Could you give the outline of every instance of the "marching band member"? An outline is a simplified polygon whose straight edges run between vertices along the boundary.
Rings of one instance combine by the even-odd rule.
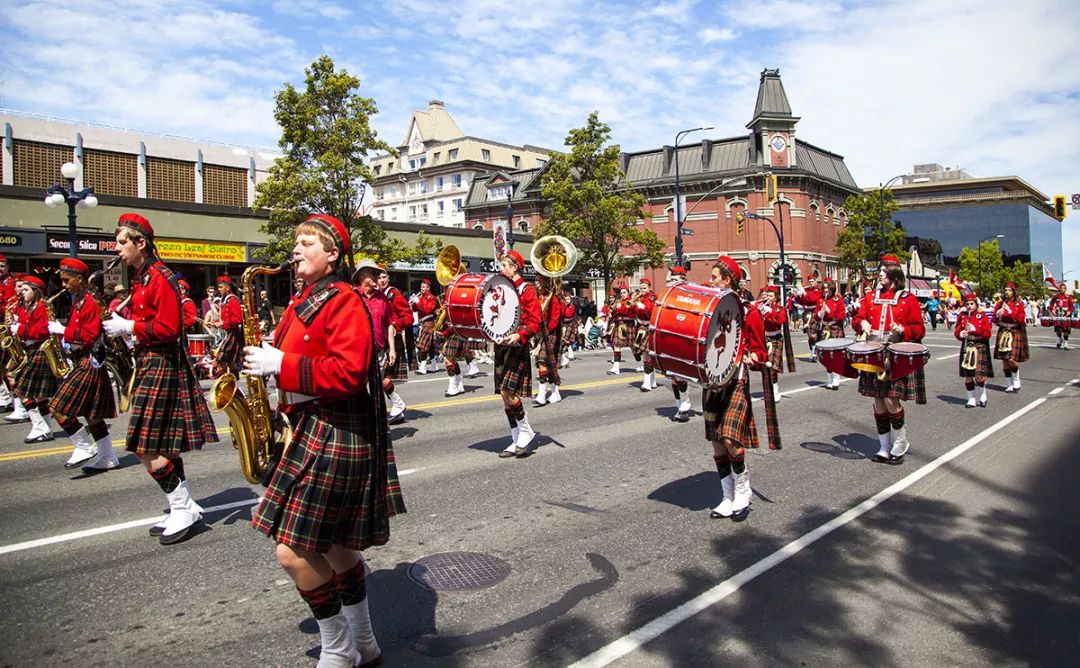
[[[407,298],[395,287],[390,284],[390,277],[386,268],[377,265],[378,273],[376,286],[390,304],[390,323],[395,331],[393,345],[389,347],[391,352],[390,363],[384,371],[383,385],[391,405],[389,424],[399,424],[405,421],[406,404],[395,388],[395,382],[407,382],[410,359],[414,365],[415,350],[410,353],[407,343],[411,337],[406,334],[412,330],[413,320],[412,310]]]
[[[656,301],[656,297],[652,290],[651,281],[647,278],[642,278],[638,295],[633,304],[635,321],[633,329],[633,352],[635,359],[641,363],[639,370],[644,372],[641,391],[650,391],[657,388],[654,369],[651,356],[647,352],[647,341],[648,327]]]
[[[468,341],[454,332],[447,324],[442,331],[443,341],[441,352],[448,379],[448,387],[444,396],[449,397],[456,396],[465,392],[462,373],[459,362],[467,354]]]
[[[559,386],[561,382],[559,371],[562,346],[562,318],[563,306],[558,295],[554,293],[551,278],[538,274],[537,281],[541,303],[541,330],[539,334],[539,348],[536,361],[538,373],[538,393],[534,399],[534,405],[540,406],[561,401]],[[551,389],[550,395],[548,395],[549,384]]]
[[[738,342],[730,342],[738,346],[735,358],[740,367],[735,378],[718,390],[705,389],[703,395],[703,409],[706,437],[712,443],[714,460],[721,480],[723,499],[710,513],[711,518],[729,518],[740,522],[748,516],[752,493],[745,458],[745,447],[758,447],[758,437],[751,404],[748,370],[758,368],[766,359],[763,321],[758,310],[744,302],[745,319]],[[738,293],[742,274],[738,264],[730,257],[723,255],[718,258],[711,271],[710,283],[712,287],[729,289]]]
[[[136,270],[132,285],[132,320],[115,314],[102,325],[108,337],[135,337],[136,384],[132,394],[126,448],[137,456],[168,498],[170,511],[165,520],[149,530],[165,546],[183,540],[202,516],[202,508],[193,500],[186,477],[182,453],[201,448],[204,443],[217,442],[218,437],[203,394],[190,362],[184,341],[180,308],[180,292],[174,273],[157,257],[153,228],[144,217],[135,212],[120,215],[116,233],[117,251],[124,263]]]
[[[417,355],[419,363],[417,372],[421,374],[429,373],[427,366],[429,361],[434,365],[435,347],[434,319],[439,303],[435,296],[430,291],[431,281],[425,277],[421,283],[420,291],[415,305],[420,327],[416,342]]]
[[[820,332],[828,332],[828,338],[841,338],[845,336],[844,324],[846,317],[846,306],[842,298],[837,292],[835,283],[831,278],[825,280],[822,300],[817,311],[817,319],[820,324]],[[828,381],[825,389],[838,390],[841,379],[840,373],[827,372]]]
[[[397,364],[396,340],[396,332],[392,321],[394,316],[392,304],[377,286],[378,276],[383,269],[371,260],[361,260],[354,273],[353,280],[371,318],[372,330],[372,343],[376,353],[376,361],[380,376],[381,388],[392,410],[388,416],[388,425],[402,424],[405,420],[405,403],[398,398],[401,404],[401,411],[394,412],[394,408],[392,395],[396,395],[393,382],[386,374]]]
[[[987,407],[986,379],[994,376],[989,340],[992,333],[992,325],[986,313],[982,311],[977,298],[973,292],[968,292],[964,297],[964,310],[959,314],[954,334],[962,344],[959,366],[959,376],[964,379],[967,396],[966,408],[976,407],[976,386],[979,390],[978,403],[979,407]],[[965,369],[964,362],[971,349],[976,357],[975,368]]]
[[[815,347],[819,339],[822,324],[819,314],[823,299],[822,291],[816,278],[810,278],[805,289],[801,291],[797,291],[794,297],[796,303],[804,309],[807,315],[807,334],[810,351],[810,362],[817,362],[816,351]]]
[[[224,331],[224,339],[218,351],[217,360],[218,364],[228,372],[238,376],[242,360],[243,334],[243,323],[241,303],[239,298],[235,293],[235,289],[232,279],[225,274],[217,278],[217,289],[221,299],[219,320],[215,324]]]
[[[332,215],[314,214],[297,227],[292,257],[305,287],[291,299],[276,328],[274,343],[244,348],[247,373],[277,377],[278,389],[284,393],[283,405],[293,427],[292,438],[253,517],[252,526],[276,541],[276,557],[316,619],[321,639],[320,667],[377,666],[382,654],[372,630],[365,581],[365,562],[360,551],[389,541],[389,516],[404,512],[385,416],[385,405],[373,341],[373,325],[362,299],[338,273],[340,265],[351,253],[347,227]],[[378,274],[370,275],[372,288]]]
[[[778,382],[779,374],[783,372],[785,342],[783,326],[786,320],[785,310],[779,306],[780,288],[774,285],[769,285],[762,288],[759,298],[756,304],[763,321],[764,335],[766,340],[767,360],[775,399],[778,403],[781,398]]]
[[[562,339],[563,350],[560,359],[560,367],[566,367],[575,359],[574,348],[578,341],[578,331],[580,323],[571,293],[567,289],[562,296],[562,320],[563,324]]]
[[[87,291],[90,269],[83,261],[73,258],[63,258],[60,263],[60,274],[65,288],[72,297],[71,315],[66,327],[58,321],[48,321],[48,333],[61,336],[70,349],[74,368],[66,377],[60,380],[58,390],[50,402],[50,408],[57,422],[73,442],[75,448],[64,467],[71,468],[82,465],[88,471],[105,471],[120,465],[113,449],[110,432],[105,420],[115,418],[117,414],[112,387],[104,361],[92,358],[92,347],[100,341],[102,336],[101,307]],[[81,424],[77,418],[86,418],[86,427]]]
[[[190,332],[198,321],[198,308],[194,301],[190,298],[190,285],[185,279],[179,279],[178,283],[181,293],[181,307],[183,327],[185,332]]]
[[[864,299],[852,322],[855,329],[869,336],[873,331],[884,341],[920,342],[925,335],[925,327],[920,304],[915,296],[906,290],[903,270],[893,256],[884,256],[878,278],[879,293],[871,299]],[[860,371],[859,382],[859,394],[874,398],[874,413],[880,448],[871,460],[881,463],[901,464],[910,446],[906,433],[904,408],[901,402],[914,400],[920,405],[926,403],[925,372],[921,368],[914,373],[894,381],[887,377],[880,379],[876,373]]]
[[[1016,293],[1016,284],[1010,281],[1005,284],[1004,300],[995,306],[994,314],[998,329],[994,357],[1003,361],[1004,374],[1009,383],[1004,392],[1011,393],[1018,392],[1021,387],[1019,368],[1021,363],[1026,362],[1030,358],[1026,329],[1026,318],[1024,305]],[[1011,338],[1011,344],[1006,342]]]
[[[10,384],[14,399],[11,412],[4,416],[4,423],[9,424],[16,424],[30,422],[30,416],[20,397],[14,392],[17,382],[17,374],[8,374],[6,367],[7,356],[6,351],[3,357],[5,364],[3,372],[4,376]],[[24,274],[14,276],[15,296],[6,306],[12,309],[12,322],[18,323],[27,318],[22,296],[23,292],[22,287],[25,280]]]
[[[530,352],[532,339],[539,335],[542,325],[540,302],[534,286],[525,282],[520,273],[526,264],[518,251],[510,250],[501,259],[502,274],[513,282],[519,294],[521,311],[520,328],[515,332],[497,341],[495,348],[495,393],[501,395],[511,431],[511,443],[498,455],[503,458],[524,456],[536,434],[528,421],[521,398],[531,396],[531,367]]]
[[[28,360],[25,367],[17,376],[14,391],[27,411],[32,427],[24,442],[35,443],[54,440],[53,429],[48,419],[48,400],[55,395],[57,388],[56,378],[50,369],[42,344],[49,337],[47,308],[43,300],[44,282],[36,276],[24,276],[20,288],[23,305],[17,321],[11,327],[12,334],[23,340]]]
[[[620,287],[617,299],[608,309],[608,317],[610,324],[610,340],[613,353],[613,366],[608,370],[607,375],[618,375],[620,371],[622,347],[633,347],[631,325],[634,320],[629,293],[627,287]]]
[[[1067,284],[1063,281],[1058,284],[1058,292],[1050,298],[1049,314],[1063,319],[1060,324],[1055,324],[1054,331],[1058,338],[1057,348],[1069,349],[1068,341],[1071,330],[1071,317],[1076,303],[1074,299],[1067,291]]]
[[[672,418],[676,422],[689,422],[692,412],[692,404],[689,393],[687,381],[669,376],[676,405],[676,412]],[[671,286],[686,282],[686,268],[679,265],[670,267],[670,274],[667,285]]]
[[[10,275],[6,256],[0,254],[0,309],[5,309],[17,302],[16,287],[16,280]],[[8,376],[5,368],[8,357],[6,351],[0,351],[0,413],[7,413],[15,410],[14,400],[11,390],[12,381]]]

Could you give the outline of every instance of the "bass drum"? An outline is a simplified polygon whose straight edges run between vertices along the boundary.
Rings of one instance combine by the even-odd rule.
[[[744,318],[742,305],[737,295],[730,290],[685,283],[669,287],[656,303],[648,328],[646,353],[652,357],[654,366],[665,375],[713,388],[725,385],[737,374],[739,361],[735,358],[740,342]]]
[[[457,335],[468,340],[494,341],[512,333],[519,328],[521,310],[519,296],[512,281],[501,274],[461,274],[448,286],[445,297],[446,313],[446,324]]]

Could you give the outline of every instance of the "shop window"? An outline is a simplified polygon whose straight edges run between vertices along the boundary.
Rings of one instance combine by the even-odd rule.
[[[203,178],[203,198],[205,203],[227,206],[244,207],[247,202],[247,175],[245,169],[217,165],[205,164]]]
[[[195,174],[194,163],[180,160],[152,157],[147,157],[147,194],[150,199],[184,202],[195,202],[195,189],[194,180]]]
[[[114,195],[134,198],[138,196],[138,156],[131,154],[88,149],[84,151],[85,182],[86,186],[93,186],[96,194]]]
[[[43,189],[63,181],[60,169],[62,164],[73,160],[73,147],[46,143],[20,140],[16,139],[13,146],[14,185]]]

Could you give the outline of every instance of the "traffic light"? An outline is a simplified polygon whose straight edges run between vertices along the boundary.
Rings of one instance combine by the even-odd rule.
[[[745,223],[745,217],[740,213],[736,215],[736,231],[737,235],[742,235],[744,231]]]
[[[1056,195],[1054,198],[1054,215],[1059,221],[1063,221],[1066,216],[1066,197],[1063,195]]]
[[[778,196],[778,176],[771,174],[765,174],[765,187],[767,200],[771,203],[776,203]]]

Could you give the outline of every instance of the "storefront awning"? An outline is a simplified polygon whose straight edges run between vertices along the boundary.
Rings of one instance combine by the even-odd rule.
[[[925,279],[915,278],[909,278],[907,282],[907,287],[916,297],[925,298],[929,298],[933,296],[933,292],[937,289],[935,285]]]

